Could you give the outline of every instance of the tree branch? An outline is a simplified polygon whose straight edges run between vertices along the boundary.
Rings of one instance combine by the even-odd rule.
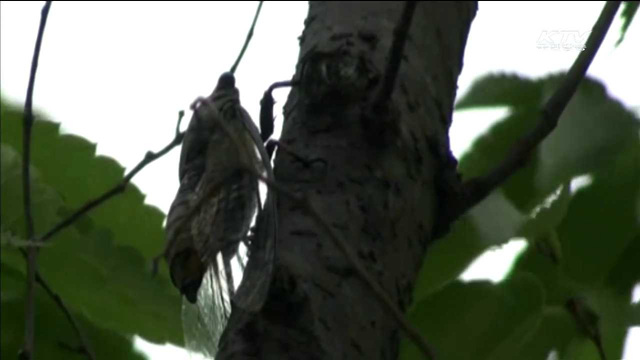
[[[242,49],[237,58],[230,71],[233,75],[234,74],[244,54],[253,35],[254,29],[261,10],[262,4],[263,6],[263,1],[260,1],[253,20],[252,24],[245,40],[245,42]]]
[[[23,123],[23,162],[22,166],[23,174],[23,193],[27,240],[31,242],[34,237],[34,226],[31,208],[30,179],[30,161],[31,133],[33,122],[33,114],[32,110],[34,86],[42,40],[51,3],[51,1],[47,1],[41,11],[41,17],[32,62],[25,104]],[[33,357],[35,342],[35,291],[34,286],[37,270],[37,247],[29,246],[27,249],[27,279],[25,299],[25,335],[24,346],[19,355],[20,359],[30,359]]]
[[[117,194],[124,192],[131,179],[146,166],[164,155],[182,142],[184,135],[180,130],[180,124],[184,115],[184,111],[180,111],[175,133],[174,139],[161,150],[156,153],[148,151],[143,159],[129,172],[125,175],[121,182],[120,182],[104,193],[96,198],[88,202],[68,217],[56,225],[39,239],[44,242],[48,240],[57,233],[72,224],[82,216],[88,212]]]
[[[336,245],[355,269],[357,273],[361,278],[371,289],[376,297],[393,317],[411,341],[420,349],[427,359],[435,359],[435,356],[430,346],[417,329],[410,324],[382,287],[377,283],[358,259],[351,247],[335,230],[322,216],[308,196],[303,196],[295,193],[283,186],[263,176],[252,169],[244,169],[251,173],[271,189],[285,195],[304,208],[325,230]]]
[[[318,211],[308,197],[301,196],[292,192],[275,182],[275,180],[265,177],[254,168],[243,166],[237,168],[245,171],[254,176],[268,186],[271,190],[275,190],[289,197],[294,201],[304,207],[329,234],[336,245],[344,254],[347,259],[354,267],[364,281],[373,291],[375,296],[387,309],[396,320],[400,326],[407,335],[418,347],[428,359],[435,359],[434,355],[426,341],[414,327],[406,321],[402,313],[382,288],[370,275],[354,254],[351,248],[328,223]],[[246,150],[238,138],[225,122],[221,121],[217,123],[220,127],[232,141],[239,151]],[[212,106],[211,102],[209,98],[202,98],[194,102],[194,109],[198,102],[206,106]],[[193,206],[191,213],[186,216],[183,221],[186,222],[192,215],[196,208],[200,205],[200,201]]]
[[[462,192],[458,201],[451,202],[451,206],[446,212],[448,221],[453,221],[482,200],[490,193],[499,186],[518,170],[525,165],[535,149],[556,127],[560,116],[566,107],[584,77],[606,34],[620,5],[620,1],[608,1],[594,26],[592,31],[586,43],[586,49],[581,52],[570,69],[564,81],[541,110],[537,126],[530,132],[517,141],[507,156],[502,162],[486,175],[471,179],[462,184]]]
[[[274,190],[287,196],[307,210],[318,223],[327,231],[334,242],[367,285],[372,289],[375,296],[387,309],[395,319],[406,334],[424,354],[429,359],[435,359],[434,355],[426,341],[417,330],[411,324],[407,322],[402,313],[397,307],[379,284],[372,277],[358,259],[351,248],[329,224],[316,209],[311,200],[307,197],[296,194],[275,182],[275,180],[265,177],[254,168],[240,166],[239,168],[254,176],[265,184],[272,190]],[[238,138],[227,125],[222,121],[218,123],[221,128],[232,141],[238,150],[245,149]],[[211,105],[208,99],[202,99],[201,103]],[[185,221],[191,216],[189,215],[185,217]],[[194,208],[200,205],[197,203]]]
[[[413,16],[417,5],[417,1],[406,1],[401,17],[394,30],[394,36],[392,45],[390,49],[388,63],[387,63],[381,88],[373,103],[374,107],[385,107],[387,104],[393,90],[403,55],[403,51],[408,35]]]

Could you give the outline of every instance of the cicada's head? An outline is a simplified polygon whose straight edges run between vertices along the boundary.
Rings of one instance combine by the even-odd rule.
[[[230,72],[224,72],[220,77],[216,86],[215,91],[218,91],[231,90],[235,89],[235,79],[234,75]]]
[[[175,256],[170,263],[170,271],[171,279],[173,283],[187,299],[190,303],[194,304],[197,300],[198,291],[202,283],[203,278],[206,271],[206,267],[201,261],[196,251],[191,248],[187,248]]]
[[[235,85],[235,79],[234,75],[230,72],[226,72],[221,75],[215,88],[210,98],[214,103],[220,112],[225,112],[222,110],[230,104],[234,105],[234,106],[239,104],[239,92]]]

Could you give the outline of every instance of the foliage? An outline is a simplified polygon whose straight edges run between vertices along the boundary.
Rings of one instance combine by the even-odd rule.
[[[628,326],[632,325],[637,306],[631,304],[631,290],[640,280],[640,164],[639,121],[617,101],[610,98],[600,83],[586,78],[560,119],[558,126],[536,151],[528,164],[491,195],[459,220],[447,237],[438,240],[427,255],[415,290],[414,305],[408,316],[432,342],[443,359],[545,359],[552,349],[563,359],[600,359],[589,329],[574,318],[567,305],[574,300],[593,316],[595,332],[601,339],[608,359],[620,359]],[[533,81],[512,75],[488,75],[477,81],[467,96],[458,102],[457,109],[500,105],[509,107],[509,114],[478,139],[459,163],[464,179],[483,174],[506,154],[513,142],[533,127],[542,104],[559,84],[561,75]],[[514,237],[525,237],[530,245],[518,259],[505,281],[497,284],[482,282],[452,282],[480,254],[491,247],[503,244]],[[414,346],[405,340],[402,349],[402,359],[418,358]],[[579,188],[571,180],[582,175],[590,176],[587,185]]]
[[[625,1],[622,6],[623,8],[621,13],[621,17],[623,22],[621,29],[621,33],[619,38],[617,42],[616,41],[616,46],[620,45],[624,39],[627,31],[631,23],[632,22],[640,4],[640,1]]]
[[[171,285],[165,268],[156,276],[151,275],[151,259],[162,251],[165,240],[162,225],[164,215],[158,209],[144,204],[144,195],[131,183],[124,193],[113,198],[49,240],[41,249],[38,264],[40,273],[57,293],[63,298],[90,338],[98,358],[138,358],[131,350],[131,336],[136,334],[150,341],[182,344],[182,330],[180,324],[180,298]],[[36,236],[43,234],[86,201],[99,195],[122,179],[125,170],[112,159],[95,155],[95,145],[77,136],[60,134],[58,124],[38,118],[34,125],[31,169],[32,195]],[[2,314],[13,314],[2,318],[2,357],[13,358],[21,345],[24,325],[22,303],[24,294],[25,262],[16,244],[26,241],[22,193],[22,111],[3,102],[0,109],[2,120],[1,155],[2,213],[1,222],[3,238],[14,239],[2,247]],[[58,345],[57,340],[77,347],[77,340],[61,317],[61,313],[44,292],[38,291],[36,349],[47,354],[47,358],[69,358],[71,353]]]

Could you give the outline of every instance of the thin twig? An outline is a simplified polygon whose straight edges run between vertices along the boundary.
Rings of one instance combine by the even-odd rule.
[[[372,290],[377,299],[383,304],[395,319],[408,337],[409,337],[428,359],[435,359],[433,352],[427,342],[415,327],[406,321],[402,313],[387,294],[381,286],[377,283],[358,259],[349,245],[321,215],[309,197],[294,193],[285,187],[263,176],[252,169],[244,169],[250,172],[271,189],[283,194],[299,204],[308,211],[313,218],[327,231],[336,246],[340,249],[362,279]]]
[[[585,46],[585,51],[581,52],[570,69],[561,85],[543,107],[536,127],[530,132],[517,141],[505,159],[495,168],[486,175],[471,179],[462,185],[462,194],[460,200],[451,202],[451,208],[446,211],[449,222],[454,220],[478,203],[519,169],[525,165],[532,154],[533,150],[551,133],[557,125],[559,118],[574,94],[585,75],[605,36],[620,5],[619,1],[608,1],[594,26]]]
[[[50,286],[39,273],[39,271],[36,271],[35,280],[45,291],[59,307],[71,325],[80,341],[85,351],[85,353],[90,360],[95,360],[96,358],[86,338],[80,328],[77,322],[71,313],[71,312],[62,299]],[[28,255],[25,250],[21,248],[20,251],[26,260]]]
[[[231,68],[230,73],[234,74],[244,54],[253,35],[254,29],[262,7],[263,1],[260,1],[253,20],[252,24],[245,40],[245,42],[242,49],[235,62]]]
[[[30,173],[31,132],[33,123],[33,111],[32,107],[34,86],[42,40],[51,3],[51,1],[47,1],[44,6],[41,12],[41,17],[32,62],[25,104],[23,124],[23,162],[22,166],[23,174],[23,193],[27,240],[34,241],[34,224],[31,210]],[[32,359],[35,348],[35,282],[37,270],[37,247],[28,247],[27,252],[27,279],[25,299],[25,333],[24,346],[19,356],[22,359]]]
[[[79,325],[73,316],[71,312],[65,303],[62,299],[48,284],[42,277],[38,272],[35,277],[37,282],[58,306],[61,310],[71,325],[73,329],[81,343],[81,347],[84,354],[86,354],[87,358],[91,360],[95,360],[96,356],[92,350],[86,337],[81,330]]]
[[[104,193],[96,198],[89,201],[71,215],[56,225],[44,235],[41,237],[40,241],[46,241],[60,231],[72,224],[83,215],[112,197],[117,194],[124,192],[131,179],[146,166],[164,155],[182,142],[185,133],[179,131],[181,121],[185,111],[180,111],[174,139],[160,151],[156,153],[148,151],[145,156],[132,170],[128,172],[120,182]]]
[[[417,5],[417,1],[406,1],[401,17],[394,30],[394,36],[392,45],[390,49],[388,62],[385,69],[383,81],[379,91],[373,103],[375,107],[384,107],[387,105],[395,84],[403,54],[404,47],[407,40],[408,34],[414,13]]]

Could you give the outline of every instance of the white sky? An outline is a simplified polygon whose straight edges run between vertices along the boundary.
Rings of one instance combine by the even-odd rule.
[[[64,131],[80,135],[98,143],[98,153],[113,157],[130,170],[150,150],[159,150],[172,139],[178,110],[186,109],[195,97],[209,94],[221,73],[229,69],[242,45],[257,6],[257,2],[127,2],[105,3],[55,2],[52,6],[44,38],[34,96],[35,107],[46,112],[52,120],[61,122]],[[505,71],[535,77],[568,69],[577,55],[577,51],[538,49],[536,45],[543,31],[576,31],[580,35],[591,30],[604,2],[549,2],[543,3],[481,2],[467,44],[463,72],[459,79],[459,95],[465,94],[474,78],[489,72]],[[270,83],[292,78],[298,54],[298,37],[301,33],[308,6],[306,2],[265,2],[252,42],[236,74],[243,104],[256,121],[259,113],[259,100]],[[17,103],[24,103],[32,53],[43,2],[0,2],[0,88],[3,96]],[[619,35],[620,22],[617,18],[588,73],[605,83],[609,92],[627,106],[638,110],[640,103],[637,88],[640,78],[637,66],[640,61],[640,27],[636,18],[620,48],[612,47]],[[178,187],[177,174],[179,150],[175,150],[145,169],[132,180],[147,196],[147,202],[158,207],[166,213]],[[472,139],[494,121],[501,111],[455,113],[451,134],[454,153],[457,157],[469,146]],[[473,265],[475,270],[464,275],[466,279],[479,278],[501,279],[514,255],[524,247],[515,243],[504,247],[501,264],[497,265],[494,259]],[[154,359],[174,359],[187,356],[173,348],[142,345]],[[640,359],[640,328],[633,328],[627,343],[625,360]],[[276,94],[278,119],[275,136],[279,134],[282,107],[286,100],[287,90],[278,90]],[[188,123],[188,113],[182,127]]]

